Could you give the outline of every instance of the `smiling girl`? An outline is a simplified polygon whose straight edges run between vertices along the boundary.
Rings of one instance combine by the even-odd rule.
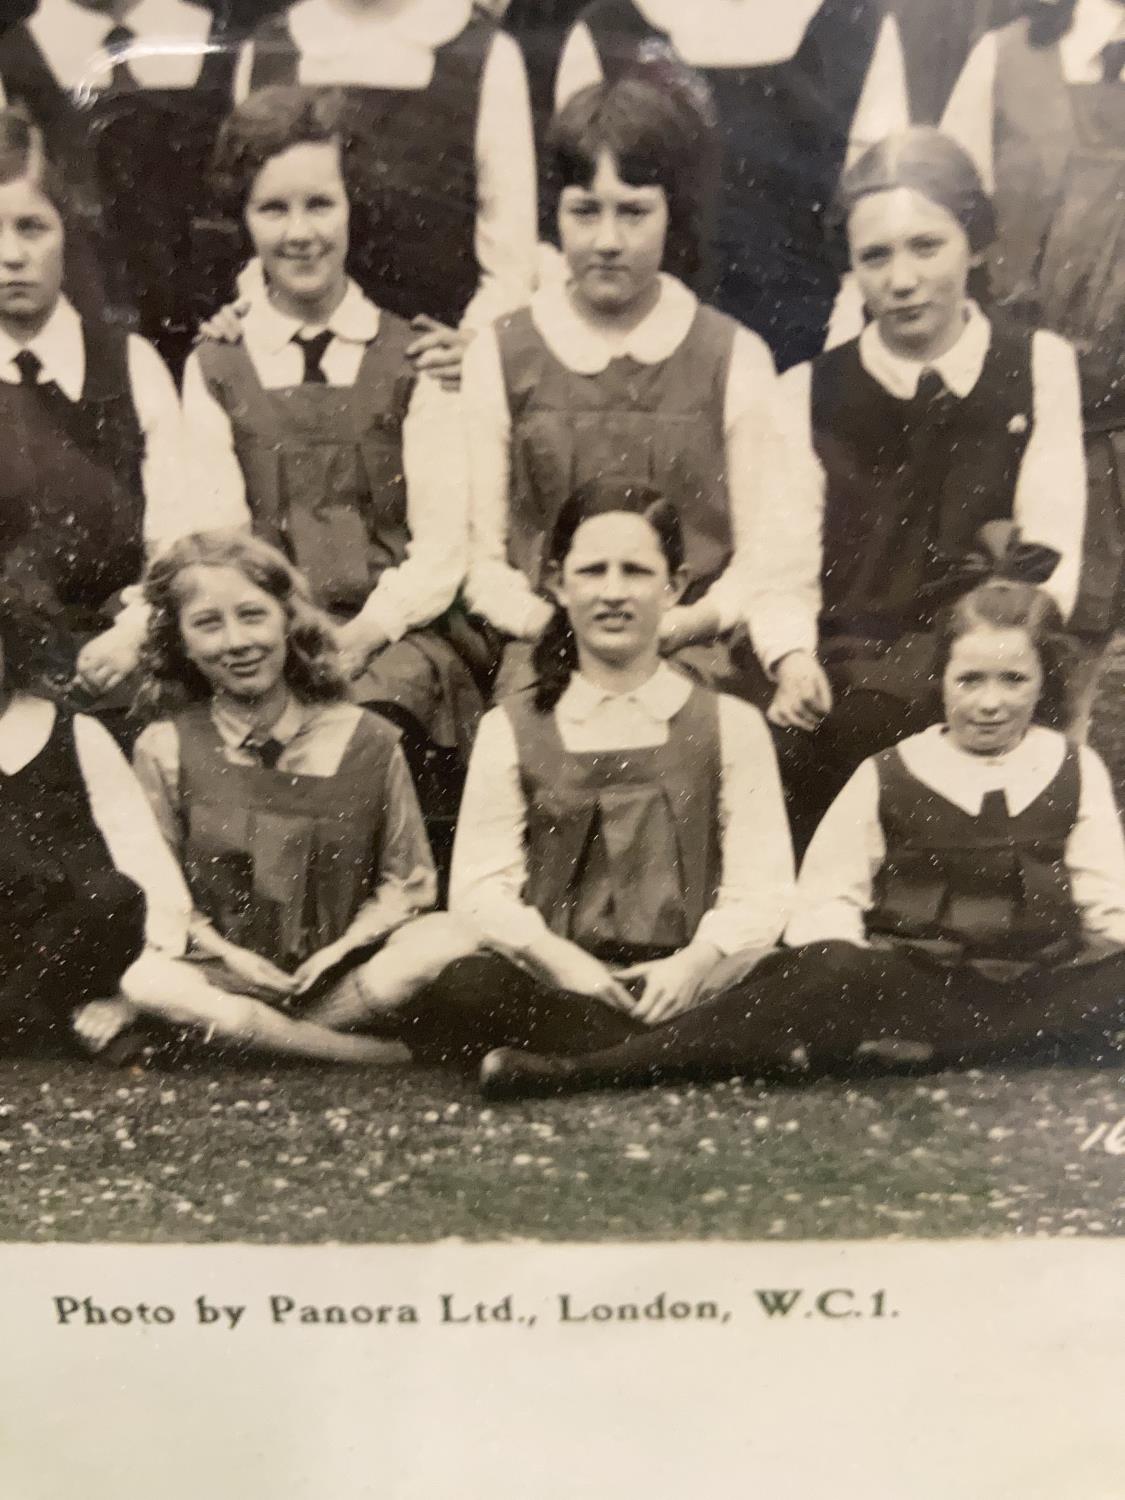
[[[754,543],[759,586],[748,615],[760,661],[777,686],[768,717],[785,732],[780,749],[799,848],[854,767],[876,749],[929,722],[934,611],[968,584],[986,554],[1011,549],[1004,567],[1031,581],[1043,581],[1065,617],[1075,600],[1086,506],[1079,391],[1074,351],[1055,334],[1018,327],[988,316],[970,294],[970,282],[994,234],[993,210],[970,158],[955,143],[930,128],[888,138],[857,161],[842,182],[839,209],[854,272],[872,319],[860,337],[786,373],[780,382],[778,408],[791,466],[783,505],[767,515]]]
[[[311,1004],[344,990],[372,1004],[372,980],[385,967],[382,943],[435,900],[435,877],[418,807],[396,732],[378,717],[346,701],[327,623],[310,602],[304,583],[282,556],[262,541],[236,532],[184,538],[156,560],[145,587],[153,612],[146,650],[146,702],[158,710],[179,710],[146,729],[136,745],[135,765],[167,842],[182,864],[194,905],[187,958],[177,961],[149,952],[131,970],[124,992],[143,1013],[266,1050],[341,1061],[380,1062],[406,1059],[401,1045],[342,1034],[308,1020],[294,1019],[278,1007]]]
[[[1107,771],[1094,751],[1070,745],[1058,730],[1063,695],[1061,622],[1054,602],[1026,584],[998,581],[978,586],[949,611],[940,634],[937,662],[946,720],[865,761],[829,810],[806,856],[786,940],[795,951],[777,953],[716,1000],[598,1055],[567,1059],[501,1050],[483,1063],[484,1088],[498,1097],[657,1082],[679,1077],[710,1078],[789,1067],[798,1048],[813,1062],[846,1066],[864,1046],[889,1040],[921,1043],[935,1065],[1011,1057],[1047,1043],[1085,1038],[1097,1046],[1125,1020],[1125,843]]]
[[[682,600],[661,619],[662,643],[668,653],[694,647],[693,663],[706,679],[725,686],[740,681],[729,652],[743,616],[750,514],[766,492],[776,462],[771,405],[775,383],[770,355],[759,337],[699,301],[666,267],[666,245],[698,244],[705,210],[700,198],[700,165],[708,150],[707,126],[689,98],[638,79],[586,89],[569,102],[553,123],[550,150],[559,180],[558,223],[568,279],[546,284],[525,308],[478,335],[466,359],[464,387],[470,446],[473,539],[467,592],[472,608],[523,648],[511,651],[497,691],[522,681],[528,649],[552,614],[542,592],[542,547],[567,496],[588,480],[613,477],[655,487],[676,505],[684,529],[686,581]]]
[[[683,542],[674,508],[653,489],[607,480],[584,485],[564,503],[547,542],[546,576],[557,604],[535,654],[539,685],[487,714],[474,747],[456,836],[450,910],[480,928],[486,953],[455,962],[419,1000],[415,1031],[449,1053],[474,1058],[497,1043],[521,1039],[562,1051],[609,1043],[695,1004],[730,972],[742,972],[775,941],[787,914],[792,882],[792,859],[770,738],[760,715],[746,704],[694,684],[659,659],[660,626],[686,586]]]
[[[183,404],[197,475],[196,527],[245,524],[285,551],[308,579],[315,597],[337,622],[344,667],[358,701],[376,705],[403,727],[418,761],[432,744],[451,751],[470,742],[482,701],[471,669],[474,640],[453,603],[465,569],[467,520],[463,430],[457,398],[413,374],[406,355],[414,335],[408,324],[369,301],[346,273],[355,172],[353,143],[345,132],[340,97],[315,90],[278,87],[255,93],[231,115],[220,138],[215,170],[232,214],[239,215],[264,268],[268,291],[249,306],[240,343],[205,341],[187,363]]]

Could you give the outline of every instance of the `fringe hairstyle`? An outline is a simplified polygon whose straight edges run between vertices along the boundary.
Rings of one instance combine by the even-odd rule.
[[[0,185],[24,179],[30,181],[53,205],[63,222],[65,232],[72,214],[74,205],[63,176],[47,156],[42,133],[20,107],[0,109]]]
[[[1034,715],[1035,722],[1054,729],[1064,729],[1068,721],[1066,682],[1071,653],[1060,611],[1051,596],[1035,585],[996,577],[975,587],[943,611],[937,623],[937,648],[934,665],[934,678],[939,690],[956,641],[981,626],[1003,629],[1023,629],[1039,657],[1044,683]]]
[[[675,507],[654,488],[617,479],[598,479],[580,486],[561,506],[544,554],[544,568],[561,569],[580,525],[593,517],[613,513],[635,514],[647,521],[656,535],[671,575],[684,565],[684,543],[679,517]],[[533,704],[541,714],[553,710],[578,664],[577,646],[568,616],[561,604],[556,604],[551,618],[531,653],[536,676]]]
[[[338,664],[335,638],[330,621],[314,604],[302,574],[279,551],[261,539],[239,530],[219,530],[182,537],[156,558],[145,577],[144,597],[152,609],[140,659],[142,679],[133,712],[144,718],[164,716],[195,702],[208,701],[212,690],[206,678],[186,657],[179,625],[182,597],[178,579],[184,571],[195,566],[232,567],[283,606],[287,621],[286,684],[295,697],[306,703],[339,701],[347,698],[347,687]]]

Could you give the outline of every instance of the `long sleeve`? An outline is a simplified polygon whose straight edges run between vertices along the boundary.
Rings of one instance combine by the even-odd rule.
[[[868,759],[858,768],[824,815],[805,856],[797,884],[796,908],[786,930],[785,941],[793,947],[816,942],[843,941],[865,946],[865,915],[872,905],[874,881],[885,857],[885,844],[878,816],[878,775],[874,762]]]
[[[729,498],[733,539],[733,557],[727,568],[702,597],[718,612],[720,630],[727,631],[745,618],[749,594],[755,513],[767,500],[780,475],[781,443],[775,420],[776,373],[767,345],[749,330],[739,329],[735,337],[725,400],[724,420]]]
[[[1074,350],[1065,340],[1048,331],[1037,331],[1032,343],[1032,377],[1035,412],[1034,428],[1020,470],[1012,512],[1023,542],[1042,544],[1058,552],[1060,560],[1044,587],[1055,599],[1065,619],[1072,610],[1077,593],[1081,567],[1087,492],[1079,374]]]
[[[888,135],[904,130],[910,124],[910,114],[904,56],[898,24],[893,15],[887,15],[882,23],[851,127],[847,157],[849,164],[859,157],[865,150]]]
[[[1080,912],[1085,933],[1125,945],[1125,839],[1108,771],[1099,756],[1086,746],[1080,749],[1081,791],[1077,820],[1066,845],[1065,862],[1070,875],[1072,897]]]
[[[470,548],[466,595],[471,608],[500,630],[519,639],[533,636],[542,620],[544,606],[521,571],[507,561],[508,518],[510,498],[510,454],[511,426],[497,337],[492,328],[479,333],[466,353],[463,369],[462,394],[467,434],[470,492]]]
[[[236,456],[232,427],[226,413],[207,388],[197,353],[192,353],[185,367],[183,391],[184,428],[188,444],[188,461],[191,485],[190,527],[180,529],[199,530],[252,526],[252,520],[246,500],[244,477]]]
[[[502,709],[494,709],[483,718],[471,755],[458,819],[451,869],[449,909],[474,921],[492,942],[508,951],[524,952],[547,933],[547,926],[539,912],[521,899],[528,875],[525,847],[527,812],[521,784],[515,739],[509,719]]]
[[[497,317],[528,303],[534,285],[536,264],[537,198],[536,154],[528,83],[523,56],[515,39],[504,33],[495,35],[483,73],[475,143],[478,189],[475,249],[481,272],[480,284],[465,313],[462,326],[471,332],[487,326]]]
[[[133,769],[159,831],[178,869],[183,867],[184,831],[179,786],[180,756],[177,730],[171,721],[158,721],[144,730],[134,746]],[[194,905],[188,891],[187,937],[194,940],[203,932],[215,933],[214,925]]]
[[[579,90],[602,81],[603,73],[592,35],[584,22],[579,21],[572,28],[563,46],[555,79],[555,109],[561,109]]]
[[[792,907],[794,887],[793,856],[779,773],[770,733],[761,715],[746,703],[725,696],[720,699],[720,732],[722,775],[720,799],[722,878],[715,902],[700,922],[694,938],[711,943],[727,956],[744,949],[769,948],[777,943]]]
[[[397,640],[412,628],[428,624],[449,608],[466,573],[468,548],[468,481],[465,436],[461,405],[456,394],[442,390],[435,381],[422,378],[416,384],[403,429],[403,465],[407,494],[407,517],[410,536],[406,558],[397,567],[384,571],[360,613],[375,622],[390,640]]]
[[[102,726],[94,720],[80,715],[75,718],[75,741],[80,768],[89,796],[91,810],[116,868],[142,888],[146,899],[146,939],[149,946],[174,957],[185,950],[191,903],[183,876],[165,841],[142,788],[117,745]]]
[[[768,673],[783,656],[794,650],[816,653],[821,604],[822,530],[825,490],[824,472],[812,444],[810,424],[811,366],[805,363],[785,373],[777,383],[774,418],[779,446],[778,472],[753,509],[753,522],[748,549],[749,562],[747,615],[751,637],[763,667]]]
[[[991,193],[995,188],[994,139],[994,98],[997,61],[996,32],[988,32],[979,40],[970,54],[952,92],[941,122],[943,131],[954,138],[969,152],[976,164],[986,190]]]
[[[379,850],[379,880],[375,892],[362,906],[348,929],[348,936],[358,942],[377,940],[434,905],[437,897],[437,884],[431,853],[411,776],[401,749],[396,749],[389,764],[386,784],[383,793],[388,811]]]

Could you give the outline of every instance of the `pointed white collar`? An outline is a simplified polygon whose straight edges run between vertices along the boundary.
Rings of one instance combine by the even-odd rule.
[[[190,88],[198,81],[213,21],[207,9],[178,0],[143,0],[121,22],[136,35],[127,55],[130,70],[143,88]],[[59,83],[66,89],[96,94],[109,83],[112,64],[104,49],[105,38],[117,23],[109,17],[86,9],[70,0],[40,0],[39,8],[27,23],[31,34]]]
[[[691,66],[716,68],[765,65],[789,60],[797,51],[811,20],[821,7],[822,0],[741,0],[635,0],[639,9],[652,26],[668,34],[681,58]]]
[[[18,379],[18,373],[13,376],[11,361],[22,348],[26,348],[40,360],[39,383],[54,382],[72,402],[81,395],[85,377],[85,350],[80,316],[64,296],[60,296],[43,329],[25,345],[17,343],[0,327],[0,368],[6,381],[13,383]]]
[[[902,400],[911,400],[916,393],[920,376],[925,369],[936,370],[952,393],[963,399],[972,391],[980,377],[991,340],[991,325],[976,303],[971,301],[966,304],[964,329],[954,344],[940,359],[925,361],[911,360],[891,351],[883,340],[875,321],[866,326],[859,340],[860,359],[864,367],[889,393]]]
[[[265,295],[253,299],[244,319],[244,332],[248,342],[271,354],[277,353],[300,332],[328,328],[335,337],[348,342],[367,344],[377,336],[380,320],[380,310],[362,292],[354,281],[349,277],[345,296],[326,323],[313,325],[294,318],[276,308]]]

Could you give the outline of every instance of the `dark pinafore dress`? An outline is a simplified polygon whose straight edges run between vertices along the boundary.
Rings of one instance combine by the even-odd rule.
[[[70,682],[79,648],[112,624],[120,590],[139,579],[143,565],[144,498],[141,481],[144,440],[130,388],[125,334],[83,321],[86,368],[80,399],[72,403],[53,381],[33,386],[0,382],[0,428],[5,438],[0,472],[0,509],[28,517],[28,532],[6,559],[5,570],[29,601],[39,606],[51,623],[43,661],[37,663],[60,691]],[[99,708],[118,706],[115,699],[98,702]]]
[[[353,387],[311,383],[265,391],[244,346],[205,341],[198,353],[207,388],[229,417],[256,532],[285,552],[307,576],[317,602],[339,621],[351,620],[360,609],[384,572],[405,560],[409,540],[406,487],[402,459],[402,431],[415,381],[404,353],[413,335],[408,324],[383,312],[377,337],[368,345]],[[475,638],[456,605],[439,620],[409,633],[380,652],[352,688],[358,702],[393,707],[434,744],[467,752],[482,708],[482,694],[467,663],[473,661]]]
[[[396,731],[372,713],[361,714],[337,772],[331,776],[295,775],[272,767],[236,765],[227,760],[206,704],[178,715],[181,807],[185,830],[183,864],[194,904],[222,936],[289,971],[342,935],[380,881],[380,850],[387,811],[384,792],[391,756],[399,740]]]
[[[669,723],[668,739],[661,747],[573,754],[564,748],[553,713],[538,713],[528,695],[518,695],[503,703],[515,732],[522,789],[526,800],[528,881],[522,898],[540,912],[550,929],[607,962],[632,962],[672,953],[690,942],[701,918],[713,904],[722,878],[718,802],[722,780],[717,696],[697,686]]]
[[[1125,79],[1070,85],[1063,75],[1058,45],[1032,46],[1026,20],[1002,29],[997,38],[994,138],[998,238],[989,269],[997,298],[1031,321],[1054,330],[1075,343],[1082,381],[1089,493],[1085,545],[1078,600],[1069,625],[1079,633],[1097,635],[1122,624],[1125,568],[1125,245]]]
[[[374,303],[408,320],[423,312],[453,327],[460,322],[481,278],[475,243],[479,194],[475,149],[482,77],[497,28],[490,18],[476,13],[461,33],[436,49],[430,84],[419,90],[349,86],[345,75],[339,79],[350,104],[350,129],[356,142],[353,163],[363,182],[351,193],[352,222],[348,271]],[[300,55],[283,12],[263,23],[254,35],[251,89],[300,82]]]
[[[722,157],[719,201],[710,272],[698,286],[703,297],[765,338],[780,370],[813,357],[821,349],[842,269],[829,251],[822,219],[844,164],[849,133],[878,35],[883,8],[870,0],[826,0],[812,18],[794,57],[777,63],[688,70],[703,81],[720,128]],[[581,15],[593,40],[604,76],[611,81],[634,70],[684,68],[668,35],[649,24],[632,0],[595,0]]]
[[[875,884],[873,905],[865,921],[872,945],[903,946],[919,956],[947,965],[973,965],[992,980],[1013,981],[1034,969],[1060,965],[1078,956],[1082,945],[1080,918],[1072,898],[1064,851],[1078,815],[1081,782],[1077,749],[1070,745],[1053,781],[1021,812],[1010,814],[1003,791],[986,794],[978,815],[971,816],[918,780],[908,769],[898,749],[888,749],[875,758],[879,784],[879,814],[887,852]]]
[[[199,324],[233,285],[241,256],[241,242],[215,219],[209,199],[209,164],[218,128],[229,109],[238,48],[222,48],[217,26],[192,87],[153,89],[131,85],[84,98],[59,83],[27,27],[19,24],[0,34],[0,75],[9,104],[21,104],[44,133],[47,154],[70,182],[78,207],[77,233],[67,247],[68,287],[84,315],[108,314],[114,325],[128,327],[150,340],[178,378]]]
[[[542,583],[542,551],[564,501],[579,486],[592,479],[619,478],[651,486],[675,504],[684,530],[688,604],[700,598],[729,564],[734,550],[726,467],[725,396],[737,324],[714,309],[700,305],[685,339],[666,361],[647,365],[627,355],[612,359],[603,371],[590,375],[570,370],[552,351],[526,308],[499,320],[497,334],[511,425],[511,472],[508,559],[537,589]],[[672,658],[711,685],[739,692],[741,679],[737,643],[718,642],[712,647],[690,648]]]
[[[81,1000],[114,995],[123,972],[140,953],[144,939],[145,899],[139,887],[116,869],[93,815],[77,752],[73,717],[59,711],[46,746],[27,765],[10,775],[0,773],[0,1032],[14,1022],[65,1017]]]

